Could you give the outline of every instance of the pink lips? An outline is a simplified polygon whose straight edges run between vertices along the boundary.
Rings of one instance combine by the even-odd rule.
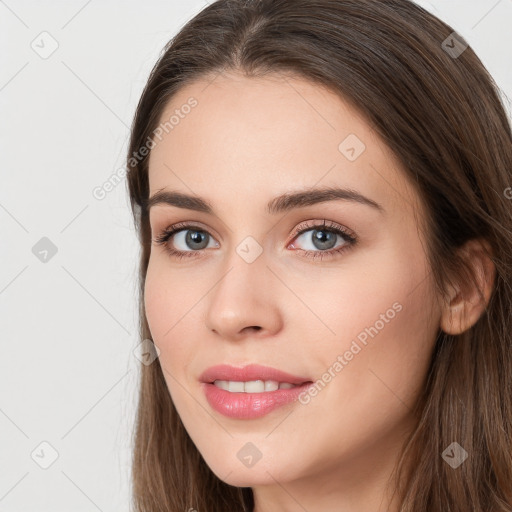
[[[264,380],[274,380],[280,382],[287,382],[293,384],[301,384],[309,381],[311,379],[293,375],[270,367],[252,364],[241,368],[228,365],[220,365],[211,367],[201,374],[199,380],[202,382],[212,383],[216,380],[241,381]]]
[[[269,367],[252,364],[241,368],[225,365],[213,366],[202,373],[199,379],[202,383],[202,387],[208,402],[213,409],[226,416],[239,419],[251,419],[263,416],[279,407],[297,400],[300,394],[308,387],[313,384],[308,378],[297,376]],[[273,380],[280,383],[284,382],[295,384],[294,388],[269,391],[258,393],[230,392],[219,388],[212,383],[217,380],[244,382],[256,380]]]

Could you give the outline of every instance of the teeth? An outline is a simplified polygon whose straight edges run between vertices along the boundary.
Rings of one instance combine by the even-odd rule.
[[[264,390],[267,391],[274,391],[278,389],[279,389],[280,385],[277,381],[268,380],[270,381],[264,381]],[[247,383],[246,385],[246,390],[247,388]]]
[[[228,391],[233,392],[243,392],[244,390],[244,384],[245,383],[241,382],[228,381]]]
[[[279,389],[290,389],[297,386],[293,384],[285,382],[281,383],[271,380],[265,381],[259,380],[244,382],[217,380],[213,384],[219,388],[231,392],[259,393],[269,391],[275,391]]]

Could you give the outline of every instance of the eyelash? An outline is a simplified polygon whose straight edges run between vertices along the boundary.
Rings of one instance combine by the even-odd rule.
[[[324,220],[322,224],[309,224],[305,222],[298,225],[293,236],[292,241],[307,231],[314,230],[329,232],[342,236],[345,240],[346,244],[337,249],[333,249],[326,251],[312,251],[300,249],[294,249],[305,253],[306,257],[314,260],[335,257],[348,250],[357,244],[358,240],[354,233],[339,225],[331,221]],[[194,251],[179,251],[171,248],[166,244],[174,234],[184,230],[192,230],[210,235],[207,231],[195,225],[184,223],[178,223],[165,229],[154,239],[154,243],[163,246],[170,256],[179,260],[186,258],[194,258],[205,249]]]

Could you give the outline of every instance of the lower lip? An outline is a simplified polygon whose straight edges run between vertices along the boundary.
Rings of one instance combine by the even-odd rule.
[[[201,383],[208,402],[213,409],[222,414],[228,417],[240,419],[254,419],[264,416],[277,408],[293,402],[297,400],[300,394],[313,384],[312,381],[289,389],[279,389],[275,391],[257,393],[231,392],[219,388],[212,383]]]

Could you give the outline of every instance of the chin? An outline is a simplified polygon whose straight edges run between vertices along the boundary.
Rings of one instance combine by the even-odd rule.
[[[224,478],[220,475],[216,474],[220,479],[231,486],[242,487],[251,487],[263,485],[270,485],[275,484],[275,480],[265,470],[261,470],[241,468],[232,470],[228,475],[224,474]]]
[[[280,468],[272,467],[264,463],[263,458],[251,467],[247,467],[236,459],[235,463],[227,464],[225,458],[218,464],[207,464],[215,475],[224,482],[230,485],[238,487],[251,487],[259,485],[275,485],[275,479],[281,482],[281,473]]]

